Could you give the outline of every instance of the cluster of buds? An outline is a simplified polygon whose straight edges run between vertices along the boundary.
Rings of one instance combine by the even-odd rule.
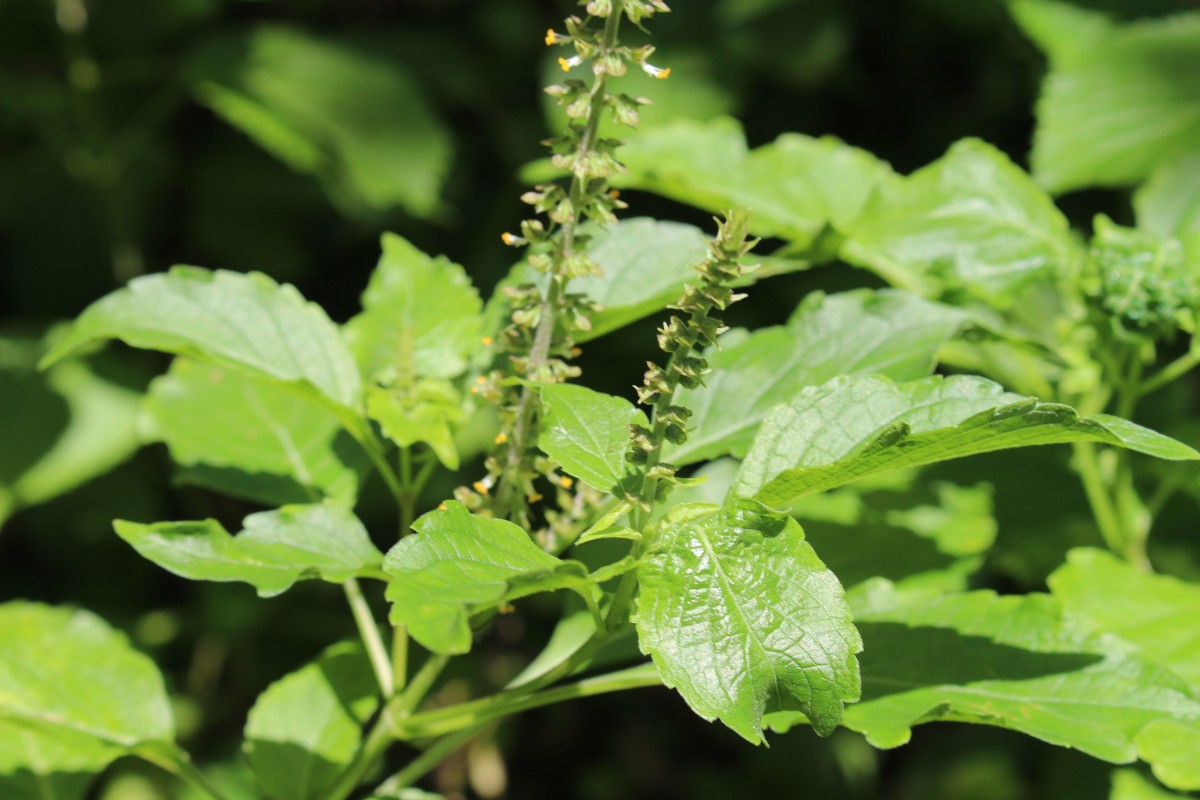
[[[630,429],[631,442],[626,454],[626,461],[644,468],[643,490],[639,497],[630,498],[644,509],[660,498],[675,482],[675,468],[659,460],[664,442],[681,446],[687,439],[687,424],[691,411],[672,402],[678,386],[691,389],[701,386],[709,369],[708,362],[698,353],[715,344],[718,336],[727,329],[719,319],[710,315],[715,310],[722,311],[745,296],[734,292],[730,285],[755,268],[741,263],[741,259],[755,246],[758,240],[748,240],[747,217],[743,212],[729,211],[723,220],[717,220],[718,234],[710,244],[707,260],[696,268],[700,279],[686,286],[682,298],[671,308],[687,314],[687,319],[673,314],[658,330],[658,345],[669,357],[665,368],[649,361],[642,386],[637,388],[639,402],[653,408],[652,428],[634,424]]]

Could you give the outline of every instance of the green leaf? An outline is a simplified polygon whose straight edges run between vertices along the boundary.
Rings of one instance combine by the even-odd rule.
[[[1186,445],[1125,420],[1102,414],[1082,419],[1070,406],[1048,403],[1008,393],[990,380],[968,376],[934,377],[899,385],[881,376],[838,378],[822,386],[801,391],[789,404],[777,408],[764,423],[743,464],[734,492],[755,498],[768,505],[784,506],[803,496],[856,481],[869,475],[1014,447],[1073,442],[1103,442],[1169,460],[1200,460],[1200,454]]]
[[[244,530],[234,538],[215,520],[157,523],[149,525],[118,520],[113,523],[116,532],[142,555],[170,572],[192,580],[237,581],[252,584],[263,598],[278,595],[302,579],[318,578],[337,583],[356,576],[377,576],[381,557],[361,523],[349,509],[328,502],[323,505],[296,505],[250,515],[244,519]]]
[[[572,384],[538,386],[545,408],[545,414],[538,446],[568,473],[602,492],[612,492],[629,471],[624,455],[630,444],[630,426],[636,424],[645,427],[649,425],[646,415],[627,400]]]
[[[1014,293],[1030,280],[1068,268],[1078,259],[1067,221],[1048,195],[1002,153],[984,142],[971,139],[956,142],[942,158],[904,178],[884,185],[849,228],[841,254],[848,261],[869,268],[894,285],[935,297],[949,291],[962,291],[993,304],[1010,305]]]
[[[475,612],[492,608],[533,593],[585,586],[588,581],[586,568],[578,562],[560,560],[537,547],[523,529],[510,522],[471,514],[460,502],[448,501],[445,508],[426,513],[412,525],[417,534],[405,537],[386,554],[383,569],[390,579],[386,594],[393,604],[391,618],[394,623],[406,625],[411,635],[425,647],[437,653],[460,654],[469,651],[471,644],[470,616]]]
[[[328,648],[317,660],[275,682],[258,698],[248,717],[246,728],[246,755],[261,791],[273,800],[294,800],[316,797],[352,760],[359,746],[363,728],[379,704],[378,689],[369,661],[359,645],[343,643]]]
[[[656,312],[679,298],[686,282],[696,278],[695,267],[704,261],[708,250],[704,233],[694,226],[643,218],[628,219],[595,234],[588,247],[588,254],[601,267],[602,275],[582,277],[570,283],[570,292],[584,295],[602,308],[590,317],[592,330],[581,332],[577,339],[582,342],[592,339]]]
[[[169,747],[175,733],[169,700],[159,671],[150,659],[132,649],[125,637],[88,612],[17,601],[0,605],[0,789],[25,791],[38,787],[29,797],[45,797],[48,785],[77,795],[90,776],[117,758],[149,745]]]
[[[1146,182],[1135,192],[1133,200],[1139,226],[1163,235],[1192,240],[1200,238],[1200,145],[1197,150],[1175,161],[1165,163],[1154,171]]]
[[[621,151],[621,158],[630,171],[613,179],[615,185],[652,191],[715,213],[737,207],[753,209],[749,223],[757,235],[782,237],[809,246],[828,225],[840,230],[857,216],[876,187],[894,176],[889,166],[865,151],[853,148],[830,136],[817,139],[799,134],[784,134],[771,143],[750,151],[739,123],[725,117],[702,122],[680,122],[634,136]]]
[[[863,701],[847,709],[843,725],[864,734],[877,747],[889,748],[908,743],[913,725],[940,720],[978,723],[1008,728],[1057,745],[1076,748],[1098,759],[1126,764],[1136,757],[1135,736],[1156,720],[1196,718],[1200,709],[1185,683],[1166,670],[1146,662],[1116,638],[1095,633],[1087,626],[1073,623],[1053,598],[1037,594],[1001,597],[989,591],[908,599],[890,589],[886,582],[855,609],[855,618],[864,639],[864,654],[860,657],[863,683]]]
[[[1107,800],[1185,800],[1184,796],[1165,791],[1133,769],[1121,769],[1114,771],[1112,779],[1112,790]]]
[[[116,338],[132,346],[200,358],[274,382],[312,389],[336,407],[355,408],[360,401],[361,383],[356,366],[337,329],[320,307],[306,301],[292,285],[279,285],[261,273],[244,274],[176,266],[168,272],[140,277],[89,306],[41,363],[45,368],[92,342]]]
[[[1048,582],[1052,592],[1069,612],[1086,618],[1101,630],[1114,634],[1141,648],[1147,658],[1171,670],[1200,688],[1200,632],[1195,623],[1200,614],[1200,586],[1170,576],[1145,573],[1107,552],[1088,548],[1070,550],[1067,562],[1048,578]]]
[[[819,734],[827,735],[837,726],[845,704],[859,699],[859,676],[855,656],[862,648],[839,582],[805,541],[801,526],[790,517],[772,513],[757,504],[742,501],[731,507],[692,506],[684,519],[668,522],[651,554],[638,569],[640,589],[635,620],[642,651],[652,656],[667,686],[677,688],[692,709],[706,720],[718,719],[752,743],[762,742],[762,715],[770,711],[793,708],[806,714]]]
[[[319,178],[330,197],[347,213],[398,206],[419,217],[432,217],[441,211],[440,191],[451,162],[450,136],[421,92],[418,84],[399,64],[355,48],[283,26],[262,26],[248,33],[217,38],[207,43],[191,63],[188,77],[197,99],[296,171]]]
[[[410,447],[419,442],[428,444],[440,462],[450,470],[458,470],[460,463],[460,457],[451,427],[462,422],[463,414],[458,393],[448,382],[422,379],[417,385],[401,390],[375,386],[367,390],[367,415],[377,422],[386,436],[402,448]]]
[[[746,338],[705,355],[713,371],[706,379],[707,388],[679,391],[677,403],[693,410],[689,440],[666,456],[671,463],[685,464],[731,454],[740,457],[746,453],[762,420],[773,407],[789,400],[805,387],[821,385],[840,375],[883,374],[900,381],[926,376],[932,371],[938,349],[964,325],[965,315],[957,309],[923,300],[907,292],[861,290],[834,295],[813,294],[801,304],[787,325],[758,330]]]
[[[347,322],[345,328],[347,340],[367,379],[387,384],[414,376],[453,378],[467,368],[467,356],[480,347],[481,300],[462,267],[443,257],[429,257],[400,236],[385,234],[382,239],[383,254],[362,297],[363,312]]]
[[[144,440],[165,442],[174,461],[184,467],[183,479],[270,505],[317,501],[327,497],[349,505],[355,499],[367,456],[344,430],[336,415],[323,403],[247,374],[181,357],[176,359],[167,374],[154,380],[144,401],[141,431]]]
[[[29,363],[0,367],[0,443],[0,525],[16,509],[41,503],[66,492],[106,472],[127,459],[138,447],[135,423],[139,395],[97,376],[82,362],[60,364],[43,376],[36,373]],[[21,340],[0,340],[0,349],[9,344],[14,350],[23,349]]]
[[[1102,16],[1073,8],[1069,25],[1056,25],[1065,12],[1059,3],[1025,2],[1017,4],[1017,19],[1042,45],[1049,45],[1050,70],[1044,82],[1037,109],[1038,120],[1031,159],[1035,178],[1055,194],[1088,186],[1122,186],[1138,182],[1163,165],[1200,148],[1200,84],[1193,77],[1200,72],[1200,12],[1115,26]],[[1043,32],[1053,27],[1057,31],[1051,40]]]
[[[1166,785],[1172,788],[1188,791],[1200,790],[1200,721],[1194,719],[1185,724],[1168,720],[1162,720],[1151,723],[1140,731],[1135,739],[1140,757],[1150,763],[1155,776]],[[1194,615],[1189,622],[1194,625]]]

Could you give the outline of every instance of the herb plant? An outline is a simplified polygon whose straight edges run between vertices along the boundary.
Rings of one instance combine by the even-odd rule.
[[[189,481],[265,506],[232,531],[216,520],[113,523],[117,535],[148,560],[184,579],[247,583],[268,599],[307,579],[339,584],[361,640],[340,642],[264,691],[246,719],[244,751],[257,795],[277,800],[429,797],[414,786],[459,748],[521,711],[607,693],[667,686],[696,713],[756,745],[798,726],[826,737],[842,726],[882,749],[906,744],[915,725],[942,720],[1000,726],[1119,765],[1142,759],[1168,788],[1200,790],[1200,587],[1155,571],[1149,537],[1167,502],[1194,483],[1195,448],[1131,421],[1149,396],[1166,391],[1199,362],[1193,342],[1200,303],[1200,198],[1194,107],[1189,139],[1151,129],[1133,158],[1073,146],[1071,114],[1103,80],[1105,51],[1136,62],[1148,50],[1197,66],[1198,15],[1125,26],[1057,2],[1017,1],[1013,13],[1052,56],[1033,173],[1049,188],[1148,180],[1135,196],[1136,227],[1099,217],[1085,243],[1036,181],[989,144],[967,139],[910,176],[843,142],[791,134],[750,150],[736,122],[682,122],[636,131],[648,99],[621,91],[627,71],[669,80],[645,34],[667,7],[661,0],[593,0],[544,40],[561,51],[562,82],[546,88],[567,119],[535,173],[546,179],[521,197],[535,213],[502,239],[521,259],[485,304],[461,267],[389,234],[357,315],[341,326],[295,290],[266,276],[182,267],[140,277],[91,305],[56,341],[41,365],[67,376],[71,357],[107,339],[175,356],[141,401],[144,438],[164,442]],[[136,756],[180,777],[195,797],[233,798],[176,744],[169,696],[155,664],[93,613],[20,601],[0,605],[0,796],[83,797],[95,775],[121,756]],[[996,532],[973,522],[991,495],[934,464],[1031,445],[1065,445],[1094,517],[1093,540],[1050,568],[1048,591],[1014,595],[970,587]],[[447,700],[444,679],[533,594],[561,598],[562,618],[543,649],[499,690]],[[774,277],[837,261],[869,270],[888,286],[806,296],[783,326],[730,330],[728,310]],[[576,359],[598,337],[663,311],[655,356],[629,398],[588,389]],[[707,236],[687,224],[619,217],[628,190],[656,193],[720,216]],[[354,510],[369,480],[387,487],[396,528],[368,531]],[[885,494],[911,501],[887,512],[882,532],[873,505]]]

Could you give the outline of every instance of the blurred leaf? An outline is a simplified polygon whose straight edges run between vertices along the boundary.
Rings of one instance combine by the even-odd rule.
[[[319,177],[332,199],[348,212],[399,206],[415,216],[429,218],[441,212],[440,192],[452,155],[449,135],[409,74],[396,64],[345,45],[282,26],[263,26],[243,35],[218,37],[204,45],[193,59],[189,76],[195,97],[293,169]]]
[[[848,146],[831,136],[816,139],[799,134],[784,134],[771,143],[749,151],[740,124],[725,117],[703,122],[682,122],[639,134],[620,150],[620,158],[630,171],[613,179],[614,185],[652,191],[717,214],[734,207],[751,209],[750,224],[755,234],[782,237],[808,247],[828,224],[840,230],[858,216],[874,189],[894,176],[889,166],[867,152]]]
[[[836,576],[829,571],[806,542],[800,525],[788,516],[772,513],[755,503],[740,501],[735,507],[686,506],[674,520],[669,517],[651,554],[637,569],[640,586],[635,620],[642,651],[652,656],[666,686],[677,688],[692,709],[706,720],[718,719],[751,743],[763,742],[763,713],[792,709],[803,711],[820,735],[829,735],[839,723],[845,705],[859,698],[859,675],[855,655],[862,645]]]
[[[630,471],[624,456],[630,445],[630,426],[636,424],[648,428],[649,422],[645,413],[623,398],[597,392],[582,386],[567,384],[538,386],[546,409],[538,446],[568,473],[602,492],[614,492],[615,488]]]
[[[327,407],[315,399],[296,394],[278,385],[246,374],[180,357],[174,360],[169,372],[153,382],[143,404],[142,434],[148,441],[162,441],[168,446],[173,460],[184,467],[182,479],[270,505],[317,501],[326,496],[347,504],[355,500],[366,456]]]
[[[847,709],[844,725],[863,734],[877,747],[889,748],[908,743],[914,724],[944,720],[1001,726],[1111,762],[1127,763],[1137,756],[1133,737],[1156,720],[1196,717],[1200,709],[1184,682],[1162,668],[1146,663],[1114,637],[1095,634],[1064,616],[1056,600],[1041,594],[1001,597],[989,592],[907,599],[882,583],[855,608],[855,618],[864,639],[862,702]]]
[[[1175,794],[1162,789],[1133,769],[1121,769],[1114,771],[1112,779],[1112,790],[1108,800],[1184,800],[1184,796]]]
[[[440,462],[450,470],[458,470],[461,458],[451,428],[462,421],[463,413],[457,391],[447,383],[436,381],[420,381],[416,386],[405,389],[391,389],[375,386],[368,389],[367,408],[369,417],[378,423],[386,436],[401,447],[410,447],[419,442],[427,443]]]
[[[363,311],[345,324],[347,340],[367,379],[389,384],[398,379],[409,379],[414,375],[429,377],[452,378],[466,370],[468,356],[480,347],[481,301],[462,267],[442,257],[430,257],[399,236],[386,233],[382,240],[383,254],[362,297]]]
[[[140,277],[89,306],[42,361],[43,369],[95,341],[116,338],[132,346],[195,357],[316,394],[338,407],[354,409],[361,399],[361,382],[356,366],[337,329],[320,307],[306,301],[292,285],[279,285],[261,273],[244,274],[176,266],[168,272]]]
[[[471,514],[460,502],[447,501],[444,508],[427,513],[412,525],[417,535],[408,535],[388,552],[383,567],[390,579],[386,594],[393,605],[391,616],[393,623],[406,625],[412,637],[433,652],[451,654],[467,653],[471,645],[470,615],[478,611],[488,609],[533,593],[585,586],[588,581],[587,570],[580,562],[559,560],[534,544],[526,531],[511,522]]]
[[[1200,143],[1196,151],[1175,161],[1163,163],[1134,194],[1134,203],[1139,226],[1163,235],[1196,241],[1195,251],[1200,252]]]
[[[262,793],[273,800],[294,800],[317,797],[351,762],[359,747],[363,728],[379,705],[379,689],[369,661],[359,645],[347,642],[335,645],[324,651],[317,660],[275,682],[261,694],[249,714],[246,727],[246,755]]]
[[[1155,721],[1137,733],[1136,742],[1140,757],[1150,763],[1155,776],[1168,787],[1188,791],[1200,790],[1200,720],[1192,719],[1186,724],[1168,720]]]
[[[1014,5],[1017,20],[1048,52],[1050,67],[1038,104],[1038,120],[1031,157],[1034,177],[1055,194],[1089,186],[1124,186],[1142,181],[1158,167],[1200,148],[1200,83],[1193,78],[1200,73],[1200,13],[1182,13],[1172,17],[1115,25],[1100,15],[1041,0],[1025,0]]]
[[[820,387],[804,389],[787,404],[780,406],[765,420],[744,462],[733,492],[782,507],[806,495],[840,486],[874,474],[1014,447],[1085,441],[1108,443],[1169,460],[1200,460],[1200,454],[1186,445],[1125,420],[1103,414],[1081,419],[1073,408],[1008,393],[992,381],[969,376],[932,377],[899,385],[882,376],[839,377]]]
[[[926,301],[905,292],[862,290],[829,296],[815,292],[801,304],[786,325],[758,330],[739,342],[705,354],[713,371],[706,378],[707,388],[679,391],[677,403],[693,410],[688,442],[669,451],[668,460],[677,465],[729,455],[744,456],[761,422],[772,408],[792,398],[804,387],[821,385],[839,375],[884,374],[901,381],[921,377],[932,371],[938,349],[964,325],[965,315],[957,309]]]
[[[867,267],[894,285],[937,298],[948,291],[965,290],[969,295],[1003,307],[1010,304],[1014,293],[1025,283],[1048,272],[1053,275],[1071,266],[1078,256],[1066,219],[1043,190],[1024,172],[993,146],[968,138],[954,144],[942,158],[900,180],[885,183],[849,228],[841,255],[850,262]]]
[[[234,538],[215,520],[192,522],[166,522],[147,525],[120,520],[114,522],[115,531],[142,555],[170,572],[190,580],[239,581],[254,585],[261,597],[271,597],[288,590],[297,580],[317,578],[339,583],[355,576],[377,576],[382,555],[376,550],[361,522],[347,509],[334,504],[286,506],[277,510],[255,513],[245,518],[243,532]]]
[[[45,797],[52,787],[78,796],[90,777],[118,757],[135,752],[140,747],[173,748],[174,729],[169,701],[159,670],[151,660],[131,648],[125,637],[89,612],[17,601],[0,605],[0,790],[30,792],[29,797]]]
[[[1200,586],[1169,576],[1144,573],[1107,552],[1088,548],[1078,548],[1069,553],[1067,562],[1047,579],[1053,595],[1059,599],[1067,611],[1085,617],[1103,631],[1114,634],[1141,648],[1147,658],[1172,670],[1200,688],[1200,632],[1194,622],[1200,618]]]

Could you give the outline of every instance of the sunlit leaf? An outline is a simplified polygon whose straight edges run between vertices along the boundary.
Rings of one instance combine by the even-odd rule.
[[[649,425],[646,415],[625,399],[597,392],[578,385],[558,384],[538,387],[546,408],[538,445],[567,472],[602,492],[612,492],[629,470],[624,456],[630,445],[630,426],[636,424],[644,427]]]

